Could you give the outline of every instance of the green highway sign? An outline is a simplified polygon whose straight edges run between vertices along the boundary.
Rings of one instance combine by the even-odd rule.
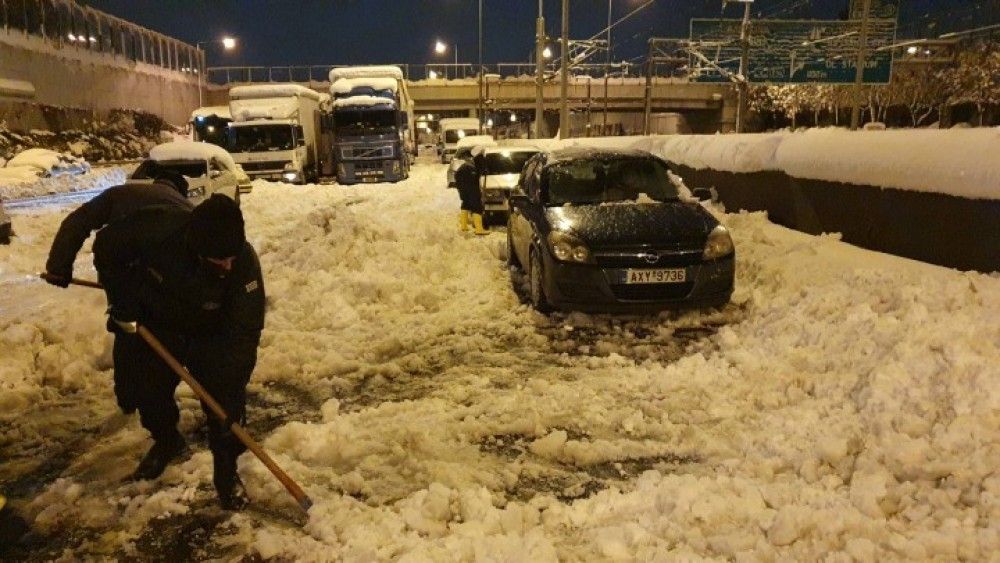
[[[751,20],[749,24],[748,78],[751,83],[853,83],[855,79],[861,24],[860,20]],[[691,19],[690,45],[718,66],[733,74],[738,74],[741,53],[740,40],[741,21],[734,19]],[[868,51],[864,71],[864,82],[870,84],[889,83],[892,67],[892,49],[878,49],[892,45],[895,39],[896,19],[873,18],[868,21]],[[698,68],[695,81],[706,82],[729,81],[723,72],[692,57],[691,68]]]

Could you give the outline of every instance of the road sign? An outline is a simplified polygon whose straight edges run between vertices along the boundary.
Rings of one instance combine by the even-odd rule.
[[[859,20],[752,20],[749,24],[749,53],[748,78],[751,83],[853,83],[855,78],[861,25]],[[741,50],[739,38],[742,21],[734,19],[691,19],[691,46],[720,67],[733,74],[738,73]],[[878,49],[893,44],[895,37],[896,19],[874,18],[868,22],[868,52],[864,72],[864,82],[870,84],[884,84],[890,81],[892,64],[892,49]],[[716,68],[701,63],[693,56],[690,67],[700,69],[694,79],[703,82],[721,82],[730,80]]]

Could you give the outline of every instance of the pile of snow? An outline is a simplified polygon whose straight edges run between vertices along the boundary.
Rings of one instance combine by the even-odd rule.
[[[48,178],[69,175],[77,175],[84,174],[90,171],[90,164],[83,159],[69,154],[58,153],[47,149],[37,148],[32,148],[19,153],[9,160],[0,170],[0,190],[5,186],[11,186],[37,182],[41,178]]]
[[[953,195],[972,199],[1000,199],[1000,136],[999,128],[947,130],[924,129],[852,131],[836,128],[827,128],[795,133],[784,132],[765,134],[683,135],[566,140],[570,144],[646,150],[673,162],[694,168],[742,173],[765,171],[782,171],[794,177]]]
[[[305,526],[292,525],[280,515],[297,510],[281,486],[247,453],[240,468],[257,509],[233,515],[213,528],[211,552],[282,560],[535,561],[580,560],[987,560],[1000,550],[1000,473],[1000,277],[963,273],[857,249],[831,236],[813,237],[772,225],[763,214],[722,214],[737,248],[737,291],[726,309],[636,319],[591,315],[539,315],[521,303],[498,256],[505,236],[469,237],[456,232],[457,194],[440,188],[443,166],[419,164],[402,184],[352,187],[286,186],[259,181],[243,202],[249,238],[259,252],[268,291],[268,317],[250,393],[266,405],[304,396],[299,417],[258,438],[315,502]],[[26,215],[13,246],[0,250],[0,441],[18,460],[0,466],[0,477],[48,451],[73,461],[24,508],[42,534],[58,535],[63,559],[107,558],[116,545],[126,554],[162,532],[165,517],[196,525],[211,505],[211,459],[203,449],[153,482],[122,483],[147,445],[135,421],[99,435],[81,451],[60,448],[79,439],[81,421],[100,419],[114,411],[103,296],[88,289],[52,289],[33,278],[66,208]],[[199,404],[181,387],[182,429],[190,435],[201,420]],[[82,278],[94,276],[86,249],[76,267]],[[249,421],[279,411],[251,406]]]
[[[389,109],[395,108],[396,104],[395,100],[383,97],[375,96],[361,95],[359,96],[352,96],[333,100],[332,105],[333,109],[338,109],[356,107],[365,107],[388,106]]]
[[[404,80],[403,71],[399,67],[393,66],[358,66],[356,67],[344,67],[331,69],[329,76],[330,83],[334,83],[341,79],[351,79],[390,78],[394,80]]]
[[[125,167],[98,167],[80,175],[64,175],[48,177],[40,177],[27,167],[16,167],[14,168],[0,168],[0,198],[5,200],[25,198],[80,191],[101,190],[124,183],[128,177],[129,169]],[[8,170],[18,173],[24,173],[24,176],[5,176]]]

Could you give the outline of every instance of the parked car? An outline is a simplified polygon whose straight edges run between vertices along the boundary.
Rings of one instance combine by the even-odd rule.
[[[174,171],[184,176],[188,182],[188,198],[196,204],[216,193],[220,193],[235,200],[239,204],[241,194],[248,193],[252,190],[251,180],[226,150],[216,145],[203,142],[175,141],[158,145],[150,151],[149,158],[140,165],[132,175],[133,180],[151,180],[150,170],[157,165]]]
[[[481,147],[496,146],[496,142],[490,135],[474,135],[463,138],[459,141],[451,158],[447,174],[448,188],[456,187],[455,182],[455,172],[467,161],[471,160],[473,149],[477,147]]]
[[[509,196],[516,186],[522,170],[529,159],[540,152],[535,146],[524,145],[522,146],[493,146],[483,149],[483,169],[480,178],[481,188],[485,214],[484,221],[491,223],[496,221],[502,224],[506,223],[509,210]]]
[[[649,312],[672,308],[720,306],[729,301],[734,285],[735,250],[728,230],[697,202],[684,201],[668,176],[668,163],[642,151],[616,151],[582,148],[568,148],[539,154],[529,161],[512,196],[508,229],[508,259],[512,266],[524,268],[528,280],[530,301],[539,311],[555,308],[593,312]]]
[[[3,207],[2,199],[0,199],[0,244],[9,244],[12,234],[12,222],[10,216],[5,211]]]

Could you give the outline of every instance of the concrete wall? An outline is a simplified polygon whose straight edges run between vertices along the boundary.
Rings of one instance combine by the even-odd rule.
[[[56,45],[41,38],[23,34],[18,30],[0,30],[0,78],[30,81],[36,92],[33,102],[51,106],[62,106],[105,113],[113,109],[138,109],[159,115],[169,122],[179,125],[188,121],[191,111],[198,106],[198,76],[129,60],[122,57],[105,53],[96,53],[71,45]],[[0,109],[8,113],[19,112],[19,120],[40,128],[46,127],[45,122],[40,122],[24,107],[25,99],[0,99]]]

